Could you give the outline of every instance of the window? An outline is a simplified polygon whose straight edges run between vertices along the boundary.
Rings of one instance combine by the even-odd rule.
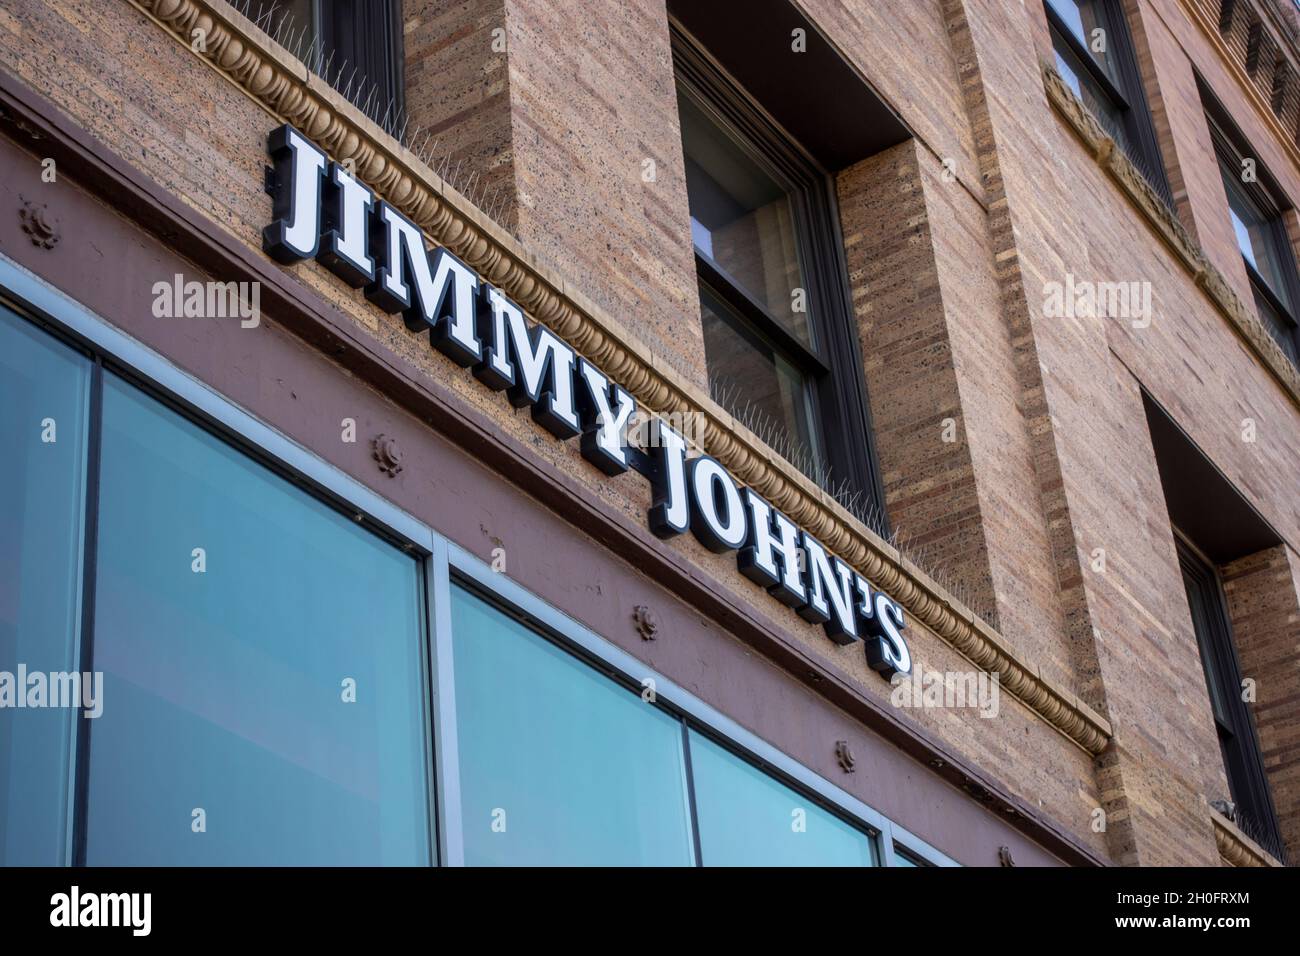
[[[1194,629],[1198,643],[1232,800],[1236,807],[1237,821],[1244,831],[1280,857],[1281,839],[1252,717],[1242,697],[1242,678],[1220,583],[1213,565],[1183,538],[1177,535],[1178,555]]]
[[[882,501],[874,466],[858,339],[851,309],[831,177],[674,24],[673,33],[691,232],[698,275],[705,355],[711,391],[719,402],[819,484],[861,494],[873,503]]]
[[[1227,606],[1216,569],[1279,546],[1284,540],[1166,411],[1144,389],[1142,396],[1154,453],[1177,552],[1230,792],[1209,795],[1211,800],[1228,799],[1237,805],[1237,821],[1245,831],[1281,861],[1286,851],[1278,838],[1265,770],[1259,752],[1250,705],[1242,698],[1242,676]]]
[[[693,854],[683,738],[679,722],[474,595],[459,587],[452,590],[452,620],[465,858],[467,865],[692,865]]]
[[[697,731],[689,732],[693,784],[698,816],[702,863],[712,866],[876,866],[874,843],[866,834]]]
[[[402,41],[401,0],[278,0],[258,23],[315,72],[347,96],[378,124],[393,134],[403,128],[405,108]],[[250,0],[244,14],[253,17],[262,7],[253,7]]]
[[[82,675],[80,701],[93,716],[71,706],[5,710],[0,721],[0,766],[4,766],[4,864],[82,862],[94,865],[420,864],[430,862],[426,716],[421,671],[423,578],[419,562],[115,374],[57,342],[8,310],[0,309],[1,436],[14,453],[1,464],[5,597],[0,610],[0,671]],[[345,699],[347,681],[355,681],[355,702]]]
[[[1121,8],[1115,0],[1046,0],[1045,4],[1058,72],[1125,154],[1143,174],[1156,193],[1172,208],[1173,202],[1142,87],[1131,41]]]
[[[461,802],[466,863],[470,865],[706,865],[874,866],[877,862],[874,836],[700,731],[681,715],[643,698],[643,686],[624,683],[597,662],[594,667],[466,587],[453,584],[451,594]]]
[[[91,361],[0,307],[0,442],[6,450],[0,468],[0,672],[18,675],[20,666],[33,673],[75,671],[79,648],[84,495],[86,490]],[[0,865],[45,865],[67,857],[66,824],[71,805],[73,710],[14,709],[10,700],[0,715]]]
[[[84,854],[86,863],[121,865],[419,864],[428,862],[423,687],[419,667],[422,637],[422,579],[418,562],[109,372],[103,386],[92,667],[104,673],[104,713],[90,722]],[[195,806],[204,810],[206,834],[192,834],[189,819]],[[345,680],[355,682],[355,702],[346,699]]]
[[[1262,323],[1292,363],[1300,364],[1300,338],[1297,331],[1297,308],[1300,304],[1300,278],[1282,217],[1283,206],[1266,171],[1261,169],[1233,130],[1212,115],[1207,115],[1228,203],[1229,216],[1250,283],[1257,313]]]
[[[0,332],[0,471],[0,701],[0,864],[334,864],[879,864],[892,857],[880,849],[904,840],[914,858],[953,862],[348,478],[0,257]],[[102,674],[99,690],[58,707],[13,707],[14,675],[26,671]]]
[[[926,867],[931,865],[919,857],[905,850],[896,844],[894,847],[894,867],[919,868]]]

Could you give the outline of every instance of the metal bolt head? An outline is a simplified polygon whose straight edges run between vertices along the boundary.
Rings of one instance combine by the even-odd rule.
[[[835,746],[835,754],[841,768],[847,773],[855,773],[856,758],[847,740],[837,740]]]
[[[403,468],[402,462],[403,454],[395,438],[381,434],[372,440],[372,453],[374,458],[379,464],[380,469],[391,477],[396,476]]]
[[[59,220],[50,214],[45,204],[25,200],[19,213],[23,231],[30,236],[33,244],[44,249],[51,249],[61,240],[61,234]]]
[[[660,626],[658,615],[653,609],[645,605],[636,605],[633,612],[633,618],[638,632],[645,641],[655,640]]]

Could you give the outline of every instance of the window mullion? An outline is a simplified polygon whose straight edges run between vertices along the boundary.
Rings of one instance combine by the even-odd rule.
[[[704,867],[702,853],[698,809],[691,756],[690,737],[690,725],[685,715],[680,715],[680,721],[689,813],[692,837],[695,867]]]
[[[81,595],[81,613],[78,658],[75,669],[80,674],[94,673],[94,630],[98,548],[99,480],[102,442],[102,420],[104,368],[102,358],[96,354],[91,370],[87,440]],[[89,738],[94,721],[73,718],[75,742],[71,801],[70,844],[67,854],[68,862],[76,866],[84,866],[86,862],[87,805],[89,789]]]
[[[1292,328],[1296,327],[1297,321],[1290,308],[1285,305],[1267,281],[1249,261],[1243,256],[1242,261],[1254,289],[1265,298],[1272,307],[1288,320]]]
[[[710,289],[745,318],[785,356],[806,373],[814,375],[826,375],[829,371],[827,364],[814,352],[782,326],[767,310],[734,281],[717,263],[697,249],[695,253],[699,271]]]
[[[455,698],[451,611],[450,561],[447,541],[439,536],[434,539],[432,553],[426,557],[427,622],[433,726],[433,745],[434,803],[436,819],[437,861],[442,866],[465,866],[463,818],[459,753],[459,738]]]

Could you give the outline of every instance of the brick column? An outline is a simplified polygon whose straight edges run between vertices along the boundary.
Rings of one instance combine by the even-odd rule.
[[[506,14],[504,0],[405,0],[403,12],[406,103],[412,147],[428,156],[458,189],[463,189],[501,224],[513,231],[517,217],[515,179],[510,103],[510,75],[507,58]]]
[[[665,1],[621,5],[562,0],[534,3],[503,0],[405,0],[404,23],[409,124],[436,137],[435,159],[453,184],[480,203],[544,262],[558,269],[580,291],[617,320],[634,326],[656,356],[703,390],[707,382],[668,22]]]

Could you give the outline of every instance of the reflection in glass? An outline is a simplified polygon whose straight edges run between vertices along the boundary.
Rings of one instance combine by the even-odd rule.
[[[762,307],[764,311],[804,345],[811,345],[807,311],[794,311],[796,289],[806,289],[798,257],[792,207],[786,191],[750,157],[747,152],[686,95],[678,96],[692,232],[695,248]]]
[[[8,310],[0,307],[0,492],[0,669],[16,678],[21,664],[28,674],[78,671],[79,617],[91,362]],[[0,865],[59,865],[66,860],[74,723],[87,724],[80,711],[67,708],[16,709],[12,700],[0,712]],[[26,688],[12,686],[10,691],[21,694]]]
[[[1258,315],[1268,331],[1293,364],[1300,364],[1300,353],[1298,353],[1294,324],[1268,301],[1267,297],[1257,288],[1252,288],[1253,297]]]
[[[695,792],[702,862],[708,866],[875,866],[872,838],[694,730],[690,734],[691,766]]]
[[[811,471],[820,459],[816,425],[811,406],[810,389],[805,375],[742,320],[717,296],[702,284],[700,291],[704,342],[709,359],[710,382],[714,393],[727,410],[746,423],[758,421],[777,430],[779,437],[761,436],[784,452],[783,443],[791,448],[787,457]]]
[[[1108,135],[1112,137],[1130,159],[1146,172],[1146,163],[1139,152],[1132,149],[1125,127],[1123,111],[1078,60],[1075,54],[1060,40],[1054,38],[1056,63],[1057,69],[1065,82],[1089,110]]]
[[[452,589],[452,626],[465,857],[469,865],[692,865],[693,857],[680,722],[462,588]]]
[[[105,375],[93,666],[104,671],[105,711],[91,728],[86,858],[93,864],[313,865],[429,863],[424,687],[421,676],[422,582],[420,563],[116,377]]]
[[[1113,34],[1113,28],[1104,3],[1099,0],[1047,0],[1050,6],[1062,20],[1069,31],[1113,82],[1119,85],[1120,80],[1113,44],[1119,40]]]
[[[1287,308],[1292,307],[1283,277],[1281,252],[1272,220],[1249,196],[1238,178],[1239,174],[1225,163],[1221,163],[1220,168],[1228,200],[1231,220],[1238,246],[1243,256]]]
[[[282,35],[295,38],[302,37],[296,42],[304,49],[310,49],[312,44],[316,42],[320,33],[320,26],[314,14],[315,0],[279,0],[267,10],[270,24],[268,31],[271,35]]]

